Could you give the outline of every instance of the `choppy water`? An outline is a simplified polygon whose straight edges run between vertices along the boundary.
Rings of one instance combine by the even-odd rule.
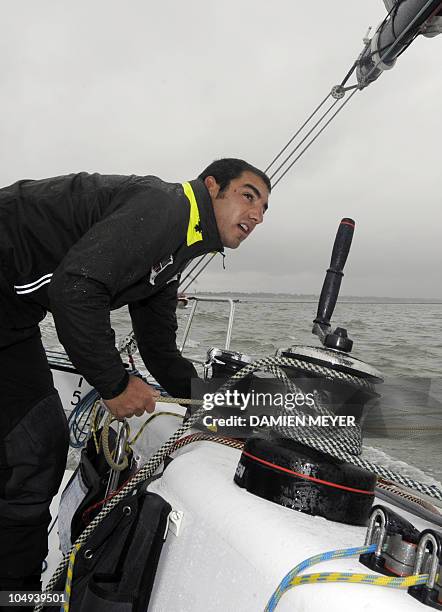
[[[354,342],[353,355],[381,370],[386,379],[380,413],[417,430],[396,438],[371,438],[366,440],[368,457],[389,465],[392,469],[399,467],[418,478],[413,466],[424,471],[430,479],[442,480],[442,441],[442,304],[370,304],[341,302],[335,309],[333,323],[347,328]],[[255,358],[273,355],[278,348],[286,348],[294,344],[318,345],[318,341],[311,333],[311,323],[316,313],[316,303],[280,301],[276,304],[249,297],[246,302],[243,297],[237,305],[230,348],[246,353]],[[208,348],[214,346],[222,348],[225,342],[228,311],[228,305],[224,303],[200,303],[185,351],[187,356],[203,361]],[[125,308],[112,314],[112,322],[118,339],[123,338],[131,329],[130,319]],[[46,347],[54,350],[60,347],[56,338],[51,319],[47,317],[41,326]],[[178,310],[179,341],[191,309]],[[422,425],[428,428],[424,432],[417,431]],[[439,428],[434,434],[428,426]]]

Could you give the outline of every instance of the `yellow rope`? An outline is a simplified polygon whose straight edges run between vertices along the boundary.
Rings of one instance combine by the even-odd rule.
[[[99,453],[100,449],[100,442],[97,438],[97,431],[98,427],[97,420],[97,415],[99,407],[101,403],[101,401],[99,398],[94,404],[92,411],[91,418],[91,426],[92,434],[97,454]]]
[[[359,583],[372,585],[405,589],[412,586],[425,583],[428,579],[428,574],[414,575],[403,577],[380,576],[377,574],[363,574],[353,573],[331,572],[323,572],[319,573],[314,573],[296,576],[290,581],[288,588],[304,584],[338,582],[355,583]]]
[[[66,579],[64,593],[64,600],[62,608],[63,612],[69,612],[71,594],[72,588],[72,582],[74,565],[76,557],[78,551],[81,547],[81,544],[75,544],[70,554],[68,563]]]
[[[183,415],[176,413],[167,411],[163,411],[163,412],[154,413],[146,419],[146,420],[133,439],[128,442],[129,445],[133,445],[137,440],[148,424],[154,419],[159,416],[173,416],[178,418],[183,419]]]
[[[113,422],[119,420],[110,413],[107,416],[103,424],[101,435],[99,439],[97,433],[99,426],[97,422],[97,417],[101,399],[98,399],[92,408],[90,425],[95,447],[98,455],[102,446],[104,456],[111,469],[117,471],[122,471],[128,467],[128,461],[127,454],[132,446],[137,440],[148,424],[155,418],[161,415],[172,416],[183,419],[183,415],[177,413],[165,411],[156,413],[150,415],[132,440],[128,441],[126,448],[126,454],[122,462],[118,465],[114,460],[114,453],[110,452],[109,441],[109,432],[110,426]],[[204,404],[203,400],[160,396],[155,402],[165,403],[191,405],[200,406]],[[127,420],[125,421],[129,429],[128,436],[130,435],[130,429]]]
[[[128,459],[127,452],[124,456],[121,463],[116,463],[113,458],[112,454],[109,447],[109,431],[111,423],[117,420],[110,412],[105,420],[102,428],[101,439],[101,443],[103,448],[103,452],[107,462],[111,469],[117,471],[121,471],[125,470],[128,466]],[[128,425],[126,420],[127,427]]]
[[[410,587],[426,583],[429,576],[428,574],[414,575],[403,577],[380,576],[379,574],[367,574],[336,572],[321,572],[294,576],[286,585],[278,587],[266,607],[264,612],[274,612],[281,598],[285,592],[294,587],[305,584],[322,584],[342,582],[340,583],[363,584],[393,588],[406,589]]]
[[[100,448],[102,445],[104,457],[111,469],[118,471],[122,471],[127,468],[128,464],[127,454],[121,463],[117,464],[114,460],[114,453],[110,452],[109,441],[109,430],[112,423],[117,420],[112,414],[108,414],[103,425],[101,435],[99,441],[97,434],[98,427],[97,418],[99,399],[94,405],[91,418],[91,429],[97,454],[100,452]],[[166,411],[162,411],[149,416],[132,440],[129,440],[126,446],[126,450],[128,454],[131,447],[138,439],[146,427],[152,420],[161,415],[168,416],[172,416],[183,419],[183,415],[177,413]],[[177,404],[183,401],[192,401],[179,398],[173,398]],[[128,436],[130,435],[130,428],[128,422],[125,421],[129,431]],[[160,399],[164,401],[165,397]]]

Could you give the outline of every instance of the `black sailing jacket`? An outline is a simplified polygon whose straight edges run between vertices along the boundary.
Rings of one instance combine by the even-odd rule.
[[[73,363],[106,400],[115,396],[127,385],[127,376],[115,345],[115,338],[109,319],[109,311],[128,304],[141,355],[148,369],[172,395],[188,395],[190,378],[196,374],[192,365],[179,354],[176,345],[176,306],[177,276],[191,259],[205,253],[222,249],[210,196],[203,182],[196,180],[186,183],[167,183],[153,176],[124,176],[82,173],[41,180],[23,180],[0,190],[0,348],[2,331],[36,325],[49,309],[53,313],[58,335]]]

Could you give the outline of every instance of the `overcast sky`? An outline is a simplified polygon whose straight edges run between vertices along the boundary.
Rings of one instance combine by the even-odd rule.
[[[225,156],[241,157],[263,168],[336,82],[340,82],[361,50],[363,37],[369,25],[376,26],[387,13],[381,0],[339,0],[308,3],[295,0],[257,0],[119,1],[27,1],[2,4],[2,34],[0,38],[0,72],[3,86],[0,104],[0,185],[6,185],[21,178],[37,178],[85,170],[89,172],[155,174],[173,182],[193,178],[213,159]],[[442,35],[432,39],[419,37],[399,59],[395,67],[362,92],[358,92],[322,136],[275,189],[264,224],[236,251],[227,251],[226,271],[222,271],[221,260],[214,262],[197,284],[197,290],[238,290],[319,293],[337,225],[343,215],[355,218],[357,226],[343,284],[342,294],[442,298],[441,128],[442,72]]]

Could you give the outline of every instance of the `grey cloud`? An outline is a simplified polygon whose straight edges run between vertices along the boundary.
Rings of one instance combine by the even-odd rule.
[[[164,3],[81,1],[72,5],[45,1],[4,6],[0,62],[4,91],[0,105],[0,183],[4,185],[23,177],[40,177],[81,170],[123,173],[159,174],[170,181],[193,177],[211,160],[223,155],[243,157],[264,167],[332,86],[341,80],[361,49],[367,25],[377,26],[386,13],[381,0],[363,3],[346,0],[309,4],[284,0],[275,3],[226,0],[223,4],[198,0],[180,3],[169,0]],[[328,130],[278,186],[271,198],[271,211],[262,228],[237,251],[229,253],[228,270],[222,273],[213,265],[199,284],[204,288],[289,291],[300,293],[319,291],[340,216],[353,216],[358,223],[343,290],[349,294],[442,297],[440,230],[441,225],[440,158],[442,80],[439,75],[442,38],[416,40],[390,71],[353,99]]]

